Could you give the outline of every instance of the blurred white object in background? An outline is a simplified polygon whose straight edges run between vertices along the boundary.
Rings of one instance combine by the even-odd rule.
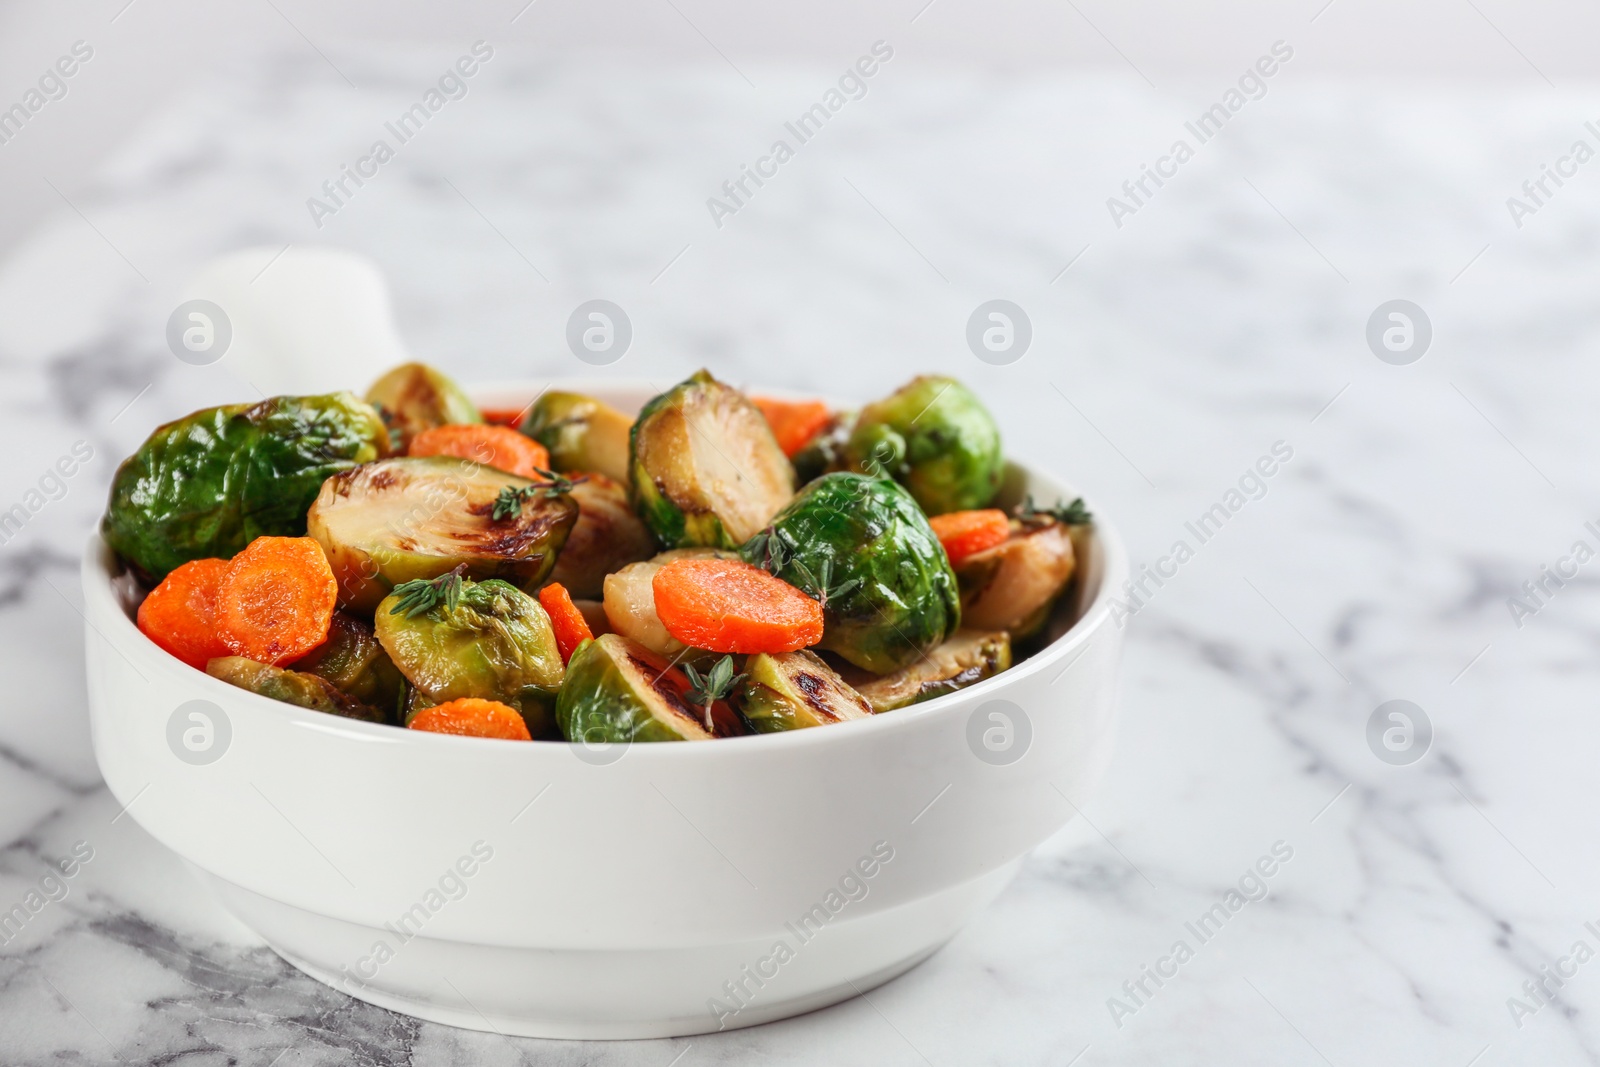
[[[322,393],[364,387],[387,369],[409,359],[397,329],[388,285],[378,267],[366,257],[329,247],[275,249],[258,247],[244,249],[212,260],[184,289],[183,300],[208,300],[223,310],[231,333],[220,363],[265,395]]]

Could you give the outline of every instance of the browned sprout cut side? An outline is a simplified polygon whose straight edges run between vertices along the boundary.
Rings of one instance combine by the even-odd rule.
[[[434,578],[460,567],[472,579],[501,578],[523,588],[533,588],[546,577],[578,516],[578,506],[565,494],[537,489],[534,481],[453,457],[406,458],[370,463],[328,479],[308,515],[308,533],[322,545],[340,585],[341,606],[356,613],[371,612],[394,587],[406,581]],[[510,510],[496,508],[507,488],[528,493]]]

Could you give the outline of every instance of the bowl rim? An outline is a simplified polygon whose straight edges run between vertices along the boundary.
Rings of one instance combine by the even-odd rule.
[[[211,695],[217,703],[349,740],[372,743],[473,746],[472,752],[524,752],[527,759],[568,758],[569,750],[582,743],[562,741],[509,746],[492,739],[432,733],[334,716],[268,698],[226,683],[180,661],[143,634],[123,607],[114,586],[118,560],[101,536],[98,522],[86,545],[82,565],[86,624],[138,672],[147,667],[159,675],[183,671],[178,683]],[[1111,602],[1129,571],[1125,545],[1102,509],[1085,495],[1094,523],[1095,548],[1104,553],[1099,587],[1066,632],[1038,652],[1005,671],[963,689],[886,713],[834,725],[829,729],[808,729],[720,738],[717,745],[626,745],[630,760],[653,750],[665,751],[645,758],[716,758],[716,751],[736,754],[756,745],[791,747],[846,744],[866,731],[910,730],[930,720],[957,715],[975,699],[1000,695],[1004,690],[1060,664],[1074,651],[1081,651],[1064,670],[1076,663],[1083,648],[1112,625]],[[557,378],[543,383],[532,379],[465,387],[474,398],[497,394],[535,395],[557,385],[591,393],[654,392],[657,387],[642,379]],[[1082,495],[1072,486],[1015,454],[1007,454],[1007,463],[1031,478],[1041,478],[1059,489],[1063,497]],[[765,394],[781,394],[784,390],[764,390]]]

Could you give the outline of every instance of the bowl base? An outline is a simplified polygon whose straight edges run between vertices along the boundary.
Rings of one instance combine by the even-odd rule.
[[[579,1022],[568,1017],[492,1016],[439,1001],[400,997],[369,987],[346,983],[340,974],[327,972],[269,942],[269,946],[285,961],[312,978],[347,995],[385,1009],[427,1021],[465,1029],[518,1037],[569,1040],[632,1040],[669,1038],[720,1032],[713,1017],[705,1010],[688,1017]],[[726,1020],[721,1030],[731,1030],[773,1022],[825,1008],[871,991],[913,969],[944,947],[942,942],[875,973],[841,983],[833,988],[767,1004],[754,1004]]]
[[[931,956],[1010,883],[1022,863],[1020,858],[975,879],[909,903],[853,916],[844,913],[801,942],[787,929],[731,943],[674,947],[586,949],[473,944],[417,933],[400,941],[392,927],[379,929],[318,914],[263,897],[203,871],[196,872],[222,906],[259,935],[282,958],[312,978],[350,996],[396,1012],[457,1027],[516,1036],[561,1039],[648,1039],[703,1034],[775,1021],[839,1003],[900,976]]]

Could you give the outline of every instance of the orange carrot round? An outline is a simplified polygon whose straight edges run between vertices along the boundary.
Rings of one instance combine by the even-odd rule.
[[[230,655],[231,651],[217,634],[215,617],[219,586],[229,566],[227,559],[200,559],[183,564],[171,572],[142,602],[137,613],[137,625],[142,632],[163,649],[190,666],[203,670],[211,659]]]
[[[593,634],[586,620],[574,603],[565,587],[559,583],[550,583],[539,590],[538,599],[550,618],[554,631],[559,652],[564,663],[569,661],[573,652],[582,641],[593,639]]]
[[[1006,541],[1010,535],[1010,523],[1006,513],[997,509],[981,509],[946,513],[931,517],[929,523],[934,533],[944,547],[952,566],[958,565],[968,557]]]
[[[516,431],[505,426],[474,424],[470,425],[448,425],[424,430],[414,435],[407,454],[416,457],[443,455],[468,460],[531,479],[540,478],[536,469],[549,469],[549,455],[544,446]]]
[[[830,421],[831,413],[827,405],[819,401],[792,401],[753,396],[753,401],[762,412],[786,456],[793,457]]]
[[[521,715],[511,707],[497,701],[475,698],[461,698],[418,711],[407,724],[409,729],[448,734],[511,740],[531,741],[531,736]]]
[[[795,587],[754,566],[736,560],[684,559],[670,562],[658,571],[652,581],[656,612],[670,636],[695,648],[728,653],[791,652],[817,643],[823,636],[823,612],[820,604]]]
[[[338,596],[337,582],[318,542],[308,537],[293,538],[264,536],[256,539],[232,560],[219,586],[216,617],[219,635],[232,654],[279,666],[299,658],[326,641]]]

